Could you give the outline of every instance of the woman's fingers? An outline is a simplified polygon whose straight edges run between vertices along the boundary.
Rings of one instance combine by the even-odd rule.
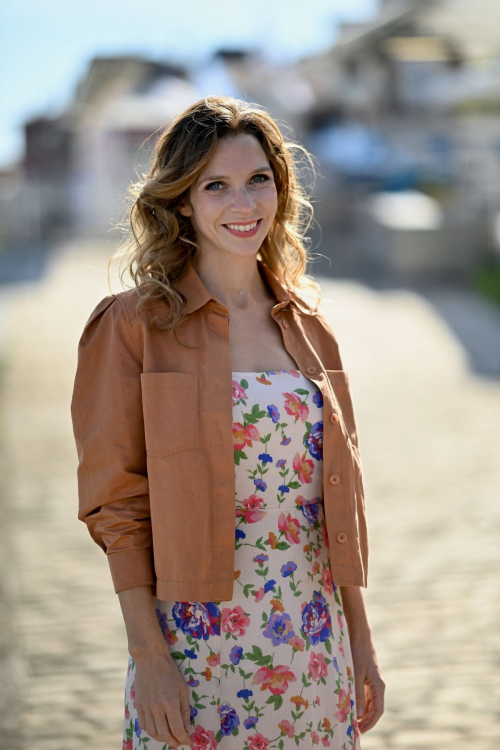
[[[189,689],[185,681],[182,682],[180,693],[180,710],[182,718],[188,737],[191,730],[190,726],[190,722],[191,712],[189,701]]]

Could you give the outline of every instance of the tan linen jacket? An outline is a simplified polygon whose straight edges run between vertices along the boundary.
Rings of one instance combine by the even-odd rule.
[[[229,601],[233,598],[235,539],[235,477],[232,423],[232,371],[229,340],[229,310],[207,289],[192,265],[174,287],[186,296],[188,318],[178,327],[178,339],[198,348],[186,348],[177,343],[172,333],[148,328],[149,319],[168,310],[166,301],[151,302],[137,310],[138,296],[134,288],[107,296],[98,303],[86,323],[78,345],[78,362],[70,408],[79,462],[77,471],[79,503],[78,518],[86,523],[92,539],[106,552],[115,591],[152,583],[157,599],[184,601]],[[270,313],[282,331],[284,347],[297,364],[297,369],[319,387],[323,396],[323,456],[324,506],[333,580],[338,585],[367,586],[368,546],[367,521],[357,431],[347,372],[343,371],[336,338],[322,316],[307,302],[304,293],[288,292],[262,260],[258,260],[258,270],[278,301]]]

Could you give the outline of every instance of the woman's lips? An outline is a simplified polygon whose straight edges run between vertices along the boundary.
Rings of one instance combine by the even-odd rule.
[[[262,219],[259,219],[254,229],[247,231],[241,231],[233,229],[230,229],[227,225],[223,225],[230,233],[236,236],[241,237],[253,237],[259,230]]]

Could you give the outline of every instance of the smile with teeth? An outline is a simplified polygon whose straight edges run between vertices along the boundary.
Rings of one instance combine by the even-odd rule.
[[[257,225],[261,220],[260,219],[253,222],[246,224],[225,224],[226,227],[232,230],[236,231],[247,232],[255,229]]]

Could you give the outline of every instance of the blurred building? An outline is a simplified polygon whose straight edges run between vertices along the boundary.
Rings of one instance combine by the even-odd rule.
[[[390,247],[394,229],[379,225],[371,203],[362,199],[376,191],[409,191],[408,205],[416,205],[410,193],[419,191],[435,199],[442,215],[438,227],[418,226],[418,216],[413,217],[411,229],[415,234],[410,253],[411,262],[403,262],[399,270],[466,271],[494,248],[497,238],[493,236],[500,207],[500,3],[494,0],[382,0],[378,13],[370,22],[342,24],[335,44],[327,51],[299,62],[297,67],[311,85],[317,104],[308,112],[305,124],[308,145],[319,157],[326,171],[325,190],[332,198],[321,224],[326,227],[363,225],[371,232],[371,249],[377,253],[377,229],[381,229],[381,244]],[[385,256],[385,262],[398,264],[397,247],[393,258]],[[419,260],[418,246],[429,246]],[[352,202],[353,193],[361,198],[360,203]]]

